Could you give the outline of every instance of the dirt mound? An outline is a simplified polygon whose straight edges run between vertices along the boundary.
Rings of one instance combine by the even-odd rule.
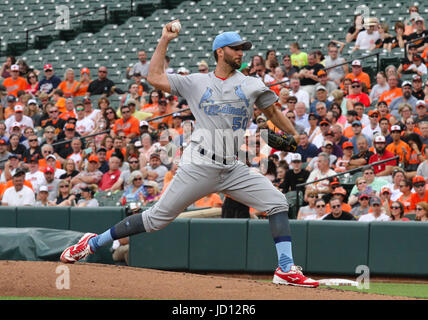
[[[329,289],[313,289],[274,285],[272,283],[246,279],[229,278],[224,276],[208,275],[202,275],[180,272],[161,271],[148,269],[108,265],[79,263],[71,265],[53,262],[15,261],[0,261],[0,287],[2,296],[35,297],[65,297],[88,298],[107,298],[191,300],[317,300],[321,299],[344,300],[402,299],[403,298],[380,295],[375,295]]]

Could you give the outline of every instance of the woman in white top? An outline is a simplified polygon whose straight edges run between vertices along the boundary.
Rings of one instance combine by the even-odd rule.
[[[315,200],[315,214],[309,215],[304,218],[304,220],[321,220],[327,215],[326,210],[326,205],[325,201],[321,198]]]
[[[385,73],[381,71],[377,73],[376,78],[376,85],[374,85],[370,93],[369,97],[371,102],[378,100],[382,93],[389,90],[390,89],[386,79],[387,79]]]
[[[305,128],[305,131],[308,135],[308,139],[311,144],[317,135],[321,133],[319,126],[317,125],[318,121],[318,120],[315,114],[309,114],[308,121],[310,126],[309,128]]]
[[[316,213],[315,208],[315,200],[316,200],[318,196],[317,192],[313,191],[307,191],[305,196],[305,200],[308,204],[309,205],[300,208],[297,216],[297,220],[305,220],[306,217],[312,215]]]

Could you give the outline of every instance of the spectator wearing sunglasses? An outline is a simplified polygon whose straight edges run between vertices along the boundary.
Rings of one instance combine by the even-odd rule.
[[[376,196],[375,196],[370,199],[370,212],[366,214],[361,216],[358,220],[359,221],[371,222],[372,221],[389,221],[390,217],[382,211],[384,211],[382,204],[382,202],[380,198]]]
[[[315,200],[315,209],[316,213],[305,217],[304,220],[321,220],[327,215],[326,212],[326,204],[324,200],[320,198]]]
[[[391,222],[392,221],[410,221],[409,219],[404,216],[405,212],[404,210],[404,206],[401,202],[397,201],[395,201],[391,203],[391,204],[389,212]]]
[[[350,212],[344,211],[343,212],[342,206],[342,202],[341,198],[337,197],[332,197],[334,198],[331,198],[329,203],[330,203],[331,212],[324,217],[323,220],[331,220],[336,221],[340,220],[351,221],[355,221],[356,219]]]
[[[416,206],[418,203],[423,201],[428,202],[428,193],[426,189],[426,182],[423,176],[415,176],[412,181],[415,192],[412,192],[412,194],[410,200],[410,210],[414,212],[416,215]]]
[[[370,208],[369,204],[370,196],[367,194],[361,194],[358,199],[359,206],[355,206],[351,211],[350,213],[355,217],[358,219],[362,216],[368,213]]]

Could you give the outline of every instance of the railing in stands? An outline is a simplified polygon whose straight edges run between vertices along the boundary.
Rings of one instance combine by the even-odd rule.
[[[104,19],[106,24],[107,24],[108,18],[108,7],[107,5],[103,5],[99,8],[93,9],[82,13],[74,14],[76,15],[70,17],[69,19],[71,20],[75,18],[93,13],[97,12],[101,10],[104,10]],[[41,25],[28,29],[27,28],[25,32],[26,34],[26,47],[28,50],[29,46],[29,38],[30,32],[49,26],[53,25],[57,23],[57,21],[53,22],[52,22]]]
[[[307,182],[296,185],[296,197],[297,213],[299,209],[299,193],[300,191],[304,192],[304,187],[311,184],[318,183],[318,182],[330,179],[344,175],[354,173],[359,171],[363,171],[367,168],[387,162],[395,160],[397,160],[397,164],[398,166],[398,162],[399,156],[394,156],[394,157],[382,160],[375,162],[356,168],[343,172],[338,173],[334,175],[319,179],[315,180],[316,181]]]

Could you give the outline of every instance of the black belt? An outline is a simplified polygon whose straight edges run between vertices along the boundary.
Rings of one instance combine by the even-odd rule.
[[[214,154],[213,154],[211,158],[213,161],[227,165],[233,163],[235,160],[236,159],[227,161],[227,159],[222,157],[219,157]],[[201,155],[205,156],[206,154],[206,153],[205,149],[201,148],[199,151]]]

